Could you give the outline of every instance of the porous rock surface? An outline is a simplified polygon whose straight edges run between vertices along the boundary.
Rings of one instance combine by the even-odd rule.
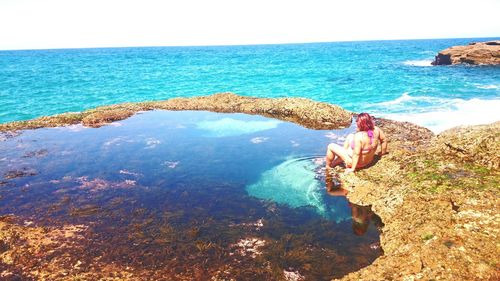
[[[381,217],[385,225],[381,237],[381,246],[385,253],[371,265],[344,277],[340,280],[500,280],[500,247],[499,249],[500,216],[499,211],[500,203],[498,191],[500,175],[498,167],[500,143],[498,137],[500,130],[500,122],[488,125],[454,128],[435,136],[421,128],[413,125],[385,120],[379,120],[379,125],[386,133],[390,140],[389,147],[390,153],[382,157],[374,166],[352,174],[345,175],[338,171],[345,187],[351,191],[348,195],[350,201],[357,204],[372,205],[372,209]]]
[[[466,46],[454,46],[446,49],[439,52],[432,64],[435,65],[467,64],[480,65],[500,65],[500,41],[489,41],[487,42],[482,42],[472,43]]]
[[[188,98],[174,98],[169,100],[132,103],[126,103],[108,106],[104,106],[78,113],[68,113],[57,115],[37,118],[37,119],[0,124],[0,131],[7,131],[38,128],[43,127],[54,127],[80,123],[90,127],[98,127],[114,121],[125,119],[140,111],[160,109],[165,110],[202,110],[229,113],[243,113],[260,115],[297,123],[308,128],[321,129],[331,129],[347,127],[351,124],[352,114],[338,106],[330,104],[317,102],[303,98],[260,98],[240,96],[232,93],[219,93],[214,95]]]

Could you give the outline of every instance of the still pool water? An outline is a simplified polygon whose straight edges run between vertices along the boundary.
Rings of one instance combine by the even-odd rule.
[[[186,111],[151,111],[137,114],[128,119],[95,129],[78,125],[24,131],[15,136],[0,135],[0,215],[11,214],[39,226],[86,225],[86,251],[76,253],[83,262],[98,258],[101,262],[119,264],[152,272],[150,276],[186,273],[196,267],[202,266],[206,276],[220,275],[223,267],[227,275],[238,280],[280,280],[287,271],[299,274],[309,280],[329,280],[369,265],[382,253],[379,244],[380,219],[367,208],[350,204],[343,195],[333,196],[325,192],[323,153],[329,142],[340,142],[354,127],[335,131],[310,130],[291,123],[252,115]]]

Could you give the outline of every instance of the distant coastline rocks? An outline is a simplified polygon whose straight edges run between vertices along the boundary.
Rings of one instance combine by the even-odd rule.
[[[470,43],[468,46],[454,46],[446,49],[439,52],[435,59],[431,64],[436,65],[468,64],[475,65],[500,65],[500,40],[495,41],[479,42]]]

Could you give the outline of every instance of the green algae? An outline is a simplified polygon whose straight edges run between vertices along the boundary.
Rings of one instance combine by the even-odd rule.
[[[433,157],[428,156],[419,158],[408,164],[405,168],[406,182],[410,183],[418,189],[429,191],[434,193],[452,189],[477,189],[479,190],[494,189],[498,190],[499,186],[500,175],[498,169],[492,169],[473,163],[458,163],[449,159],[436,159]]]
[[[424,242],[429,240],[435,237],[436,236],[432,233],[426,233],[421,236],[422,241],[424,241]]]

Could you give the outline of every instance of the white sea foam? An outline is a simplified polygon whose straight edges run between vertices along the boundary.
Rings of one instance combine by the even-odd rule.
[[[427,51],[422,51],[418,53],[420,54],[430,55],[434,55],[437,53],[434,51],[429,50]]]
[[[500,85],[476,85],[477,88],[482,89],[500,89]]]
[[[404,92],[402,95],[394,100],[379,103],[376,105],[383,106],[389,106],[398,105],[415,99],[415,97],[410,96],[408,92]]]
[[[377,116],[380,115],[386,115],[389,113],[408,113],[406,112],[417,113],[441,111],[453,108],[458,104],[460,104],[464,100],[456,98],[444,98],[428,96],[413,96],[406,92],[399,97],[393,100],[378,103],[374,104],[371,108],[367,108],[367,111],[372,112]]]
[[[405,65],[413,66],[424,67],[432,66],[432,64],[431,64],[433,60],[408,60],[403,62],[404,66]]]
[[[419,108],[415,108],[414,112],[408,112],[413,107],[408,107],[406,112],[398,113],[386,113],[380,109],[380,116],[395,120],[412,122],[428,128],[434,132],[438,133],[453,127],[463,125],[469,125],[488,124],[500,120],[500,99],[485,100],[476,98],[468,100],[458,99],[448,99],[430,98],[440,102],[432,108]]]
[[[122,123],[118,122],[111,122],[113,123],[109,123],[108,126],[119,127],[123,126],[122,125]]]

